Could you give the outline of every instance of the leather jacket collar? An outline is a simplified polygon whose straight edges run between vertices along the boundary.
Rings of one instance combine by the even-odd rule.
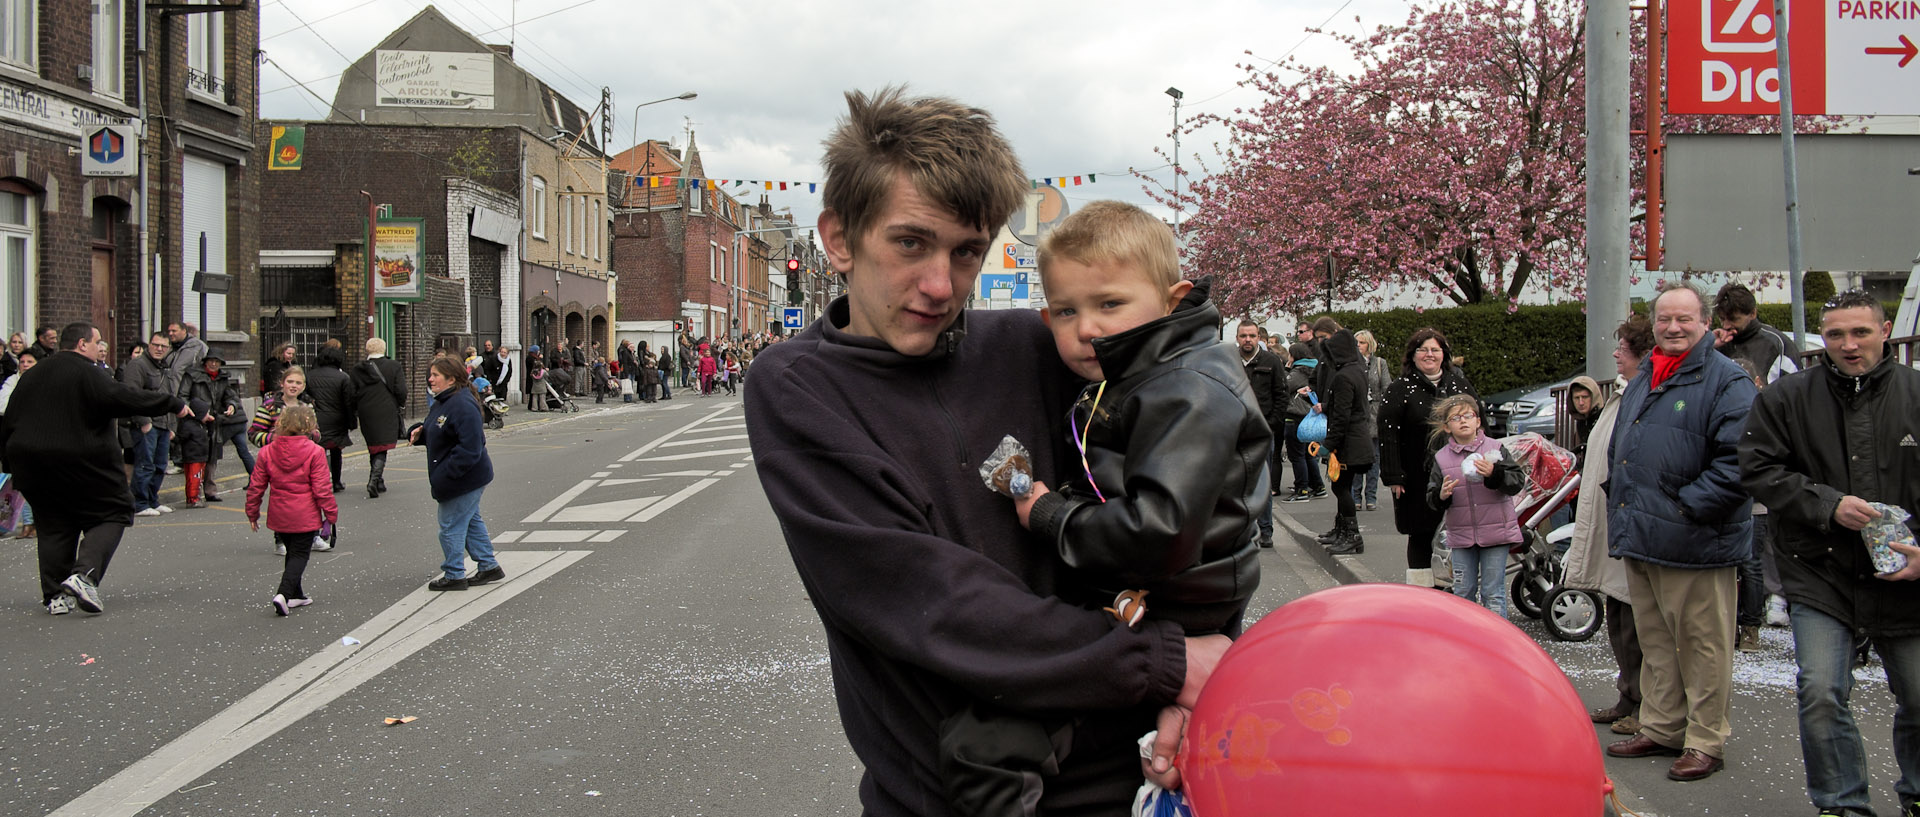
[[[1091,344],[1108,380],[1120,380],[1173,359],[1199,343],[1218,339],[1221,319],[1218,309],[1210,301],[1177,309],[1168,315],[1121,333],[1093,340]]]

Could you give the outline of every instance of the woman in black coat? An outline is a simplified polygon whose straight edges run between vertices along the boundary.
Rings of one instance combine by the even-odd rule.
[[[367,488],[369,498],[377,498],[387,490],[383,480],[388,451],[395,447],[403,429],[402,410],[406,404],[406,389],[401,365],[386,356],[386,342],[377,336],[366,341],[367,359],[355,366],[349,375],[355,397],[354,412],[369,452],[369,474]]]
[[[283,343],[262,364],[262,374],[259,386],[260,395],[264,397],[279,390],[281,378],[288,367],[295,365],[297,351],[292,343]]]
[[[1352,489],[1353,480],[1371,470],[1374,462],[1373,436],[1367,427],[1369,410],[1367,366],[1360,353],[1357,339],[1350,330],[1341,329],[1328,338],[1324,345],[1329,359],[1321,364],[1332,373],[1326,378],[1327,392],[1322,408],[1327,418],[1326,446],[1341,465],[1339,476],[1333,480],[1332,489],[1338,504],[1334,530],[1324,539],[1330,551],[1337,554],[1362,554],[1364,544],[1360,534]]]
[[[341,479],[341,450],[353,443],[349,433],[354,426],[355,391],[352,379],[344,372],[345,356],[340,346],[329,343],[317,353],[315,366],[307,372],[307,392],[311,395],[318,422],[321,446],[327,450],[333,492],[341,492],[345,486]]]
[[[1387,388],[1378,413],[1381,480],[1392,492],[1396,529],[1407,537],[1407,583],[1432,587],[1431,542],[1443,520],[1442,513],[1429,507],[1424,498],[1435,440],[1430,422],[1431,407],[1442,397],[1457,394],[1475,394],[1471,383],[1449,364],[1454,353],[1439,330],[1423,327],[1412,334],[1404,354],[1401,376]]]

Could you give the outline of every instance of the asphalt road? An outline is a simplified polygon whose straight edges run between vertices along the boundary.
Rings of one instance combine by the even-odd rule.
[[[482,505],[510,580],[463,593],[426,593],[440,557],[420,453],[401,448],[388,468],[389,495],[343,492],[340,548],[315,557],[305,583],[317,604],[278,619],[267,604],[281,568],[267,535],[247,530],[237,491],[209,510],[184,510],[132,528],[103,586],[108,612],[50,617],[38,606],[32,543],[0,541],[0,570],[15,578],[13,601],[0,604],[0,682],[17,692],[0,710],[0,815],[499,815],[542,814],[799,815],[857,813],[858,767],[837,725],[824,640],[752,471],[739,398],[677,396],[651,406],[592,405],[578,415],[515,414],[489,441],[498,475]],[[1793,717],[1790,645],[1784,630],[1768,630],[1765,653],[1741,657],[1729,771],[1696,785],[1666,782],[1662,761],[1607,761],[1629,805],[1644,814],[1806,814]],[[1252,614],[1341,582],[1399,576],[1387,511],[1362,516],[1377,545],[1363,557],[1331,558],[1297,535],[1330,525],[1331,501],[1283,507],[1278,548],[1262,553],[1264,577]],[[1592,706],[1611,702],[1611,662],[1603,641],[1555,645],[1534,621],[1513,620],[1547,647]],[[1894,774],[1887,738],[1892,703],[1882,684],[1864,683],[1856,698],[1872,752],[1876,793],[1884,806]],[[348,458],[347,484],[364,484],[364,456]],[[1526,717],[1490,708],[1488,719]]]

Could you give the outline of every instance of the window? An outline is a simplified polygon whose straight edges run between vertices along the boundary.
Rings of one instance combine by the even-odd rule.
[[[96,93],[117,98],[122,97],[124,81],[124,12],[122,0],[93,0],[93,23],[92,90]]]
[[[587,242],[591,232],[587,219],[586,198],[584,194],[575,198],[574,205],[576,209],[575,218],[578,237],[576,243],[578,254],[584,257],[590,255]]]
[[[531,226],[531,232],[534,237],[545,240],[547,215],[546,182],[540,177],[534,175],[531,179],[529,199],[527,206],[527,216]]]
[[[709,261],[710,271],[710,281],[719,281],[718,272],[720,268],[720,251],[716,242],[710,241]]]
[[[602,247],[604,243],[603,231],[604,225],[601,213],[600,202],[596,199],[591,204],[590,212],[592,217],[589,223],[589,230],[588,237],[592,250],[592,256],[598,261],[602,256]]]
[[[562,235],[563,251],[569,253],[573,252],[572,204],[564,193],[559,197],[559,230]]]
[[[195,95],[225,103],[227,99],[224,58],[224,12],[206,12],[188,15],[188,90]],[[212,4],[212,0],[193,0],[198,5]]]
[[[692,185],[689,191],[688,204],[690,213],[699,215],[702,211],[704,203],[704,194],[698,185]]]
[[[37,0],[0,0],[0,60],[33,70],[37,70]]]
[[[0,319],[4,319],[6,326],[30,332],[36,324],[35,295],[37,258],[34,225],[34,197],[10,190],[0,190],[0,281]]]
[[[210,294],[205,296],[205,321],[201,321],[201,293],[192,290],[194,273],[201,270],[213,273],[227,273],[228,165],[190,155],[183,162],[181,240],[184,251],[178,267],[181,271],[182,319],[202,324],[203,332],[227,332],[227,294]]]

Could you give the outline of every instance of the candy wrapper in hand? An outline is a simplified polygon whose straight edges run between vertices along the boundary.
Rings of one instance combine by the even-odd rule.
[[[1897,572],[1907,565],[1906,556],[1892,549],[1891,542],[1911,547],[1915,545],[1915,537],[1912,531],[1906,524],[1911,515],[1903,508],[1879,502],[1872,502],[1868,504],[1882,515],[1878,518],[1869,522],[1861,532],[1872,558],[1876,573],[1889,574]]]
[[[979,472],[986,486],[998,493],[1016,499],[1024,498],[1032,492],[1033,480],[1031,458],[1026,448],[1014,437],[1009,435],[1004,437],[995,450],[980,466]]]
[[[1485,479],[1478,469],[1478,463],[1487,460],[1492,460],[1497,464],[1498,460],[1497,456],[1490,457],[1480,452],[1476,452],[1464,458],[1462,464],[1464,481],[1470,483],[1482,483]]]

